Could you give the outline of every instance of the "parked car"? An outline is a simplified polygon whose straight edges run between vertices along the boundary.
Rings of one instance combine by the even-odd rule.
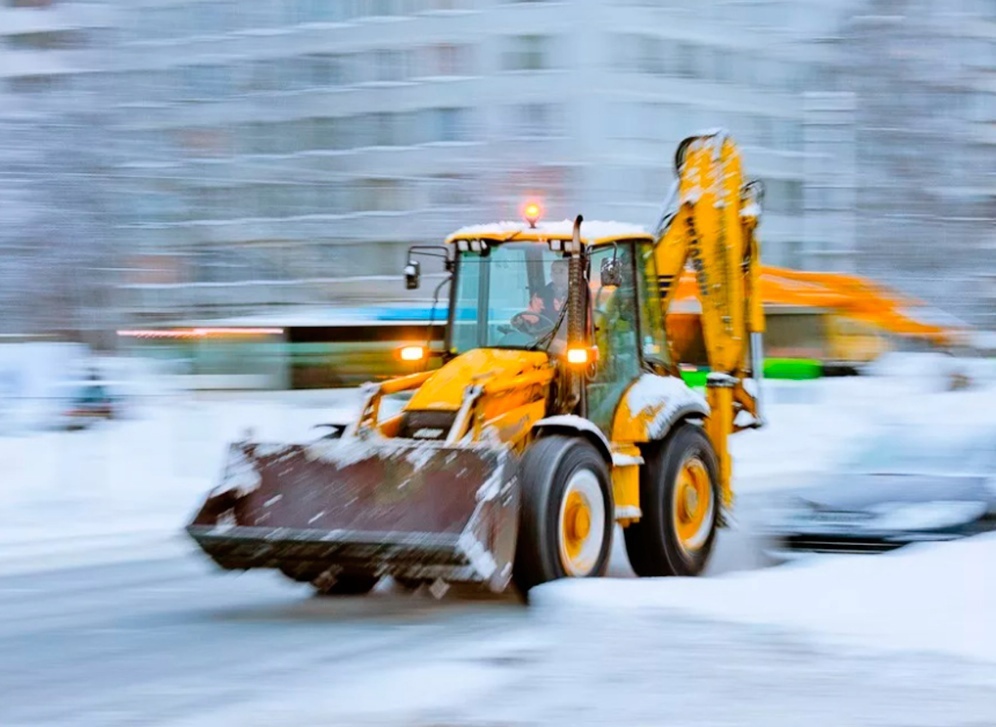
[[[95,377],[86,380],[68,383],[66,402],[59,417],[61,427],[68,429],[81,429],[89,426],[96,421],[113,419],[119,416],[121,403],[120,398],[112,393],[110,384]]]
[[[766,527],[769,553],[777,559],[790,559],[806,553],[871,553],[891,550],[913,542],[950,540],[996,529],[996,427],[959,432],[948,429],[890,429],[866,442],[858,452],[838,467],[796,490],[776,508]]]

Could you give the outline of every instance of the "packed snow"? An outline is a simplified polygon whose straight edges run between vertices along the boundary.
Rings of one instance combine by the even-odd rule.
[[[351,421],[357,414],[363,398],[357,390],[208,395],[170,391],[135,400],[132,417],[76,432],[26,430],[0,438],[0,471],[5,472],[0,497],[0,573],[26,572],[47,568],[193,552],[180,532],[205,494],[220,483],[230,442],[243,437],[248,426],[260,441],[305,441],[319,436],[318,423]],[[996,540],[979,538],[968,542],[919,547],[890,557],[822,559],[767,571],[698,580],[569,582],[540,589],[541,609],[560,609],[573,603],[614,608],[677,608],[718,619],[779,624],[872,645],[946,650],[975,658],[996,658],[996,644],[990,617],[996,603],[993,586],[981,575],[987,561],[996,563]],[[867,376],[806,382],[767,381],[765,385],[766,428],[733,436],[735,493],[746,500],[776,489],[797,487],[807,476],[846,454],[870,434],[898,423],[928,427],[941,442],[949,428],[993,420],[996,409],[996,378],[991,361],[957,361],[927,355],[884,358]],[[661,391],[658,381],[641,381],[630,395],[630,405],[638,410],[663,393],[672,402],[676,391]],[[923,627],[942,609],[957,623],[949,628]]]
[[[602,610],[618,619],[631,611],[657,610],[665,619],[667,610],[687,611],[701,617],[803,631],[830,644],[955,654],[967,658],[996,662],[996,583],[991,576],[996,557],[996,535],[984,535],[965,540],[933,545],[920,545],[879,556],[824,556],[786,566],[712,578],[680,579],[560,581],[538,588],[533,601],[551,618],[563,618],[564,609]]]

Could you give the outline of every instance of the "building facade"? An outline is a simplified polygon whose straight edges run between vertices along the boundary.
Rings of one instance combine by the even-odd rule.
[[[0,312],[0,333],[50,332],[77,337],[84,331],[112,326],[113,307],[109,297],[115,285],[111,275],[113,219],[108,205],[109,179],[115,161],[104,137],[110,121],[103,89],[114,18],[110,7],[100,3],[57,3],[51,0],[3,0],[0,4]]]
[[[32,142],[0,142],[0,195],[12,200],[34,188],[32,202],[9,205],[20,216],[0,243],[28,249],[37,243],[12,240],[10,230],[36,230],[39,218],[50,221],[53,250],[68,250],[67,230],[86,229],[86,257],[72,266],[91,271],[73,300],[96,307],[78,325],[108,325],[109,317],[134,322],[246,313],[289,306],[426,298],[433,288],[405,292],[399,276],[407,246],[436,242],[461,225],[517,216],[526,197],[541,199],[547,216],[611,219],[653,225],[673,177],[673,152],[684,135],[706,128],[725,127],[741,145],[748,174],[764,180],[763,258],[772,264],[874,274],[977,321],[995,306],[958,297],[929,270],[964,270],[993,297],[996,283],[978,263],[993,253],[992,9],[982,0],[562,0],[104,0],[1,0],[0,21],[0,123]],[[923,220],[944,218],[941,244]],[[39,276],[8,274],[24,285],[38,285]],[[948,176],[932,193],[938,163]]]
[[[805,163],[803,146],[804,96],[810,65],[794,56],[799,43],[783,26],[788,3],[711,5],[586,0],[574,2],[497,2],[493,0],[383,0],[370,2],[144,1],[120,6],[115,135],[126,147],[118,180],[122,228],[134,274],[125,287],[129,309],[140,315],[228,313],[268,305],[404,298],[398,275],[408,244],[434,242],[464,224],[516,216],[525,197],[539,197],[549,217],[587,216],[654,224],[673,177],[673,154],[678,141],[690,132],[722,125],[743,145],[750,174],[764,178],[769,194],[764,233],[766,259],[779,264],[803,264]]]
[[[996,4],[982,0],[876,0],[865,5],[865,13],[850,15],[838,27],[835,39],[833,90],[855,95],[856,152],[859,172],[853,261],[864,272],[892,284],[982,328],[996,329]]]

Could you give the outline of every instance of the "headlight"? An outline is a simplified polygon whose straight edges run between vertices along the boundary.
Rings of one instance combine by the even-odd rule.
[[[975,501],[934,501],[919,503],[893,503],[881,505],[873,509],[881,515],[874,522],[874,527],[889,530],[936,530],[968,523],[982,516],[987,511],[987,503]]]

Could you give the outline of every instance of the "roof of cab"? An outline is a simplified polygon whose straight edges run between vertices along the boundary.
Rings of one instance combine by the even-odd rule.
[[[451,243],[461,239],[485,239],[501,241],[546,241],[552,239],[571,240],[573,235],[573,220],[567,219],[561,221],[541,222],[533,228],[523,221],[508,221],[464,227],[447,236],[446,242]],[[646,228],[633,224],[610,221],[583,221],[581,225],[581,239],[583,244],[592,245],[620,240],[637,238],[653,241],[654,237]]]

